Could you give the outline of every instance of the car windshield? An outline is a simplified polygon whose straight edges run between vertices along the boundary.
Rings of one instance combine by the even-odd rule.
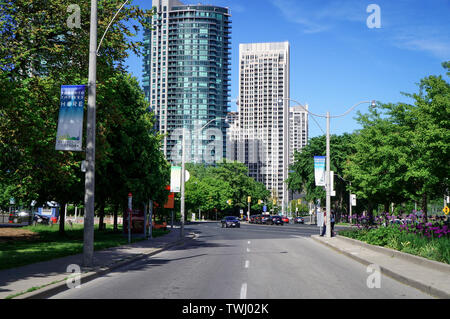
[[[226,217],[225,219],[229,221],[234,221],[238,219],[235,217]]]

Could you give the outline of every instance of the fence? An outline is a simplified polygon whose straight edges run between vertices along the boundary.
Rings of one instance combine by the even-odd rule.
[[[0,224],[5,224],[9,222],[9,214],[0,214]]]

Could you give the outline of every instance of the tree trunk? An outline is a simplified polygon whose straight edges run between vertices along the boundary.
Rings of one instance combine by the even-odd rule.
[[[369,202],[368,205],[368,209],[367,211],[369,219],[369,224],[373,224],[374,219],[373,214],[373,203]]]
[[[105,205],[105,201],[103,199],[100,204],[99,215],[99,230],[101,231],[106,229],[104,222]]]
[[[114,232],[117,232],[118,230],[118,210],[119,206],[120,205],[116,204],[114,206],[114,224],[113,228]]]
[[[65,208],[66,204],[65,202],[60,205],[59,220],[59,234],[61,235],[65,235]]]
[[[421,204],[424,218],[424,221],[427,221],[428,218],[427,213],[427,194],[423,194],[422,196],[422,200]]]
[[[385,213],[389,213],[389,202],[385,202],[387,203],[384,203],[384,211]]]

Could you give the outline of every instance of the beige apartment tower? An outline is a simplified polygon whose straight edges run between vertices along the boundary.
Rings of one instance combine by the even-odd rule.
[[[285,99],[290,97],[289,86],[290,46],[288,42],[280,42],[276,43],[262,43],[240,44],[239,51],[239,92],[238,107],[239,139],[237,145],[237,156],[239,161],[245,163],[249,169],[249,175],[265,185],[271,191],[273,196],[283,208],[284,215],[288,199],[287,185],[283,182],[288,178],[289,150],[289,101]]]

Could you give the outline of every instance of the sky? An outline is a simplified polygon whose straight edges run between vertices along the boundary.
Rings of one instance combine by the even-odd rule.
[[[384,103],[412,102],[400,92],[417,93],[419,80],[430,75],[442,75],[446,77],[442,62],[450,60],[450,0],[319,0],[180,0],[186,4],[211,4],[230,8],[232,25],[232,47],[231,98],[230,111],[237,111],[236,101],[238,94],[238,60],[240,43],[274,42],[290,41],[290,98],[307,105],[312,113],[325,115],[327,111],[333,116],[342,114],[358,102],[375,100]],[[362,127],[356,121],[357,110],[367,112],[370,104],[362,104],[346,116],[331,120],[331,134],[350,133]],[[310,119],[309,124],[309,138],[324,134],[327,122],[322,118]],[[128,71],[142,81],[142,57],[131,56],[127,59]],[[369,28],[367,20],[373,22],[374,10],[367,10],[370,4],[377,4],[380,14],[380,28]],[[145,9],[151,9],[151,0],[134,0],[133,4]]]

